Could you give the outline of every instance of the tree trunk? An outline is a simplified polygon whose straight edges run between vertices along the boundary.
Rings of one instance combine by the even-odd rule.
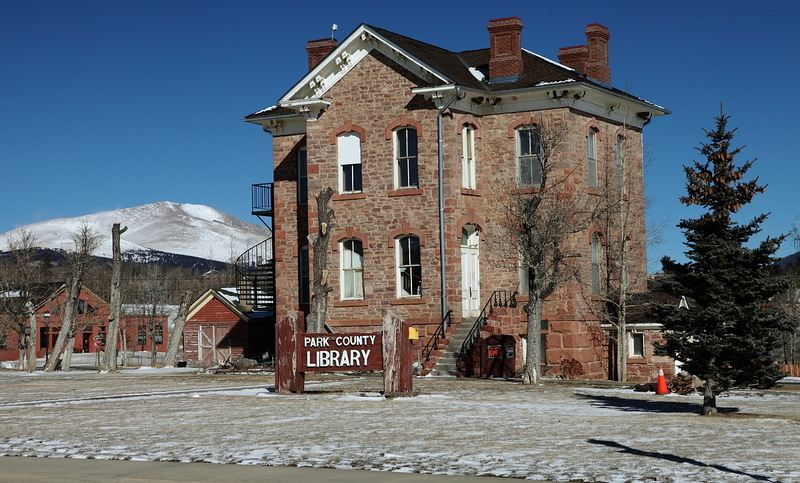
[[[62,322],[51,356],[44,368],[44,371],[50,372],[55,370],[62,358],[72,353],[74,342],[74,332],[75,316],[80,289],[80,279],[71,276],[67,281],[65,299]],[[68,369],[69,359],[61,363],[61,367],[64,371]],[[72,341],[72,346],[68,345],[69,341]]]
[[[716,396],[714,392],[714,387],[715,385],[714,381],[710,379],[706,381],[704,388],[702,415],[713,415],[717,413]]]
[[[327,319],[327,294],[333,290],[328,284],[327,258],[330,241],[331,231],[334,225],[334,210],[328,208],[328,204],[334,191],[329,187],[316,196],[318,216],[318,234],[313,243],[313,285],[310,311],[307,319],[306,330],[311,333],[322,333]]]
[[[525,305],[524,310],[527,315],[527,329],[526,360],[523,372],[523,384],[539,384],[540,380],[541,350],[541,332],[542,306],[542,300],[531,293],[529,302]]]
[[[119,329],[121,313],[121,256],[120,237],[127,229],[127,227],[121,228],[119,223],[114,223],[112,227],[112,272],[111,287],[110,308],[111,312],[106,336],[104,357],[101,369],[108,372],[116,372],[117,368],[117,341]]]
[[[36,354],[38,330],[36,316],[33,304],[28,300],[26,307],[29,314],[30,333],[28,341],[27,372],[35,372],[36,368]]]
[[[174,322],[174,325],[169,335],[168,347],[165,355],[164,364],[165,367],[174,367],[176,363],[178,348],[183,335],[186,319],[188,314],[189,302],[191,299],[191,292],[186,291],[182,297],[178,314]]]

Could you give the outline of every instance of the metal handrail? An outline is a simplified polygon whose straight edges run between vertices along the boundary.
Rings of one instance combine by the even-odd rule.
[[[488,322],[488,315],[492,313],[495,307],[509,307],[513,308],[517,306],[516,296],[517,292],[513,292],[502,290],[494,291],[490,296],[462,344],[457,361],[464,361],[467,352],[472,345],[474,340],[480,332],[481,327]]]
[[[236,283],[240,301],[255,308],[263,309],[274,306],[274,288],[275,284],[274,275],[274,265],[272,251],[272,239],[270,238],[247,250],[238,257],[234,265],[236,270]]]
[[[423,348],[421,352],[422,359],[426,362],[430,361],[430,356],[433,350],[438,350],[439,343],[441,339],[445,338],[447,325],[449,325],[451,318],[452,310],[448,310],[437,329]]]
[[[253,214],[260,213],[271,213],[273,209],[273,183],[261,183],[257,184],[253,184],[251,189],[252,207],[251,211]]]

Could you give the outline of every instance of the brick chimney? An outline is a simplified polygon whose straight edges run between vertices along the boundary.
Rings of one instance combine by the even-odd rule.
[[[559,48],[558,55],[559,62],[602,82],[611,84],[611,72],[608,61],[608,42],[610,35],[608,28],[600,24],[589,24],[586,29],[587,45]]]
[[[337,40],[330,38],[321,39],[308,41],[306,49],[308,56],[308,70],[310,71],[315,67],[331,52],[336,48],[338,44]]]
[[[587,26],[586,33],[588,48],[588,58],[586,74],[610,85],[611,79],[611,71],[609,66],[608,43],[610,36],[608,28],[602,25],[595,23]]]
[[[564,47],[559,49],[558,54],[559,63],[576,70],[582,73],[586,73],[586,67],[588,59],[588,48],[585,44],[580,46]]]
[[[490,38],[489,80],[504,80],[511,81],[522,73],[523,67],[521,44],[521,32],[523,25],[519,16],[490,20],[488,27]]]

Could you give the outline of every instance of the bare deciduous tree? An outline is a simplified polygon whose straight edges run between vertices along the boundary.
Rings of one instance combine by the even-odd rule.
[[[187,291],[183,294],[180,304],[179,310],[172,329],[170,332],[167,350],[165,355],[164,362],[164,367],[174,367],[176,362],[178,349],[182,338],[189,307],[191,300],[191,292]]]
[[[78,329],[76,322],[77,310],[80,291],[85,277],[89,271],[94,260],[93,254],[99,246],[100,237],[88,224],[84,222],[73,235],[74,251],[67,252],[66,259],[72,273],[67,279],[65,304],[63,314],[62,325],[55,343],[52,357],[47,361],[44,371],[52,371],[56,369],[60,361],[62,370],[69,370],[75,335]]]
[[[3,274],[0,278],[0,330],[5,334],[9,329],[17,335],[19,355],[19,369],[35,370],[36,339],[37,335],[33,313],[33,308],[37,297],[42,295],[40,288],[41,282],[40,272],[36,265],[37,237],[34,233],[23,227],[7,240],[11,256],[9,262],[4,264]]]
[[[501,235],[496,245],[509,254],[517,254],[520,266],[527,271],[529,300],[523,309],[527,317],[527,331],[526,360],[522,381],[527,384],[538,384],[540,379],[541,349],[541,326],[543,301],[567,281],[575,277],[575,270],[569,260],[580,255],[571,250],[570,237],[585,230],[591,218],[585,198],[573,192],[563,189],[573,170],[565,167],[566,163],[557,163],[557,151],[567,137],[567,128],[563,125],[555,123],[548,127],[538,126],[531,133],[533,147],[532,152],[541,174],[534,187],[530,189],[510,189],[503,202],[503,215]],[[510,262],[516,265],[516,259]]]

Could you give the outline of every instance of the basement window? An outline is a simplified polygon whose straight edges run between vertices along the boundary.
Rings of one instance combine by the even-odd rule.
[[[630,333],[629,340],[629,357],[636,358],[643,358],[646,356],[645,351],[645,341],[644,334],[640,332]]]

